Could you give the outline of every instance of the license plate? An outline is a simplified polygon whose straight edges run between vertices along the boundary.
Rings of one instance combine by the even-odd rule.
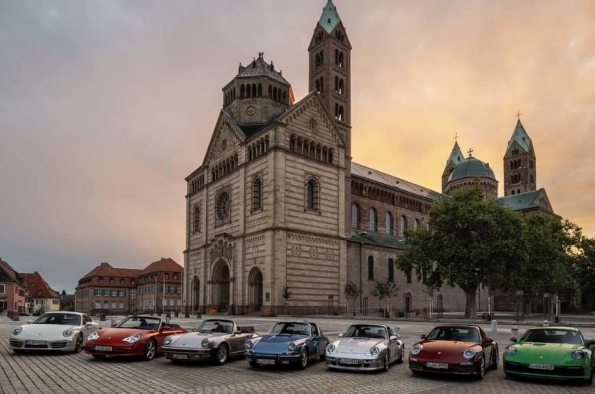
[[[95,346],[94,350],[95,349],[97,351],[107,352],[111,352],[112,351],[112,347],[110,346]]]
[[[340,363],[345,364],[359,364],[359,360],[357,359],[343,359],[343,358],[339,360]]]
[[[554,370],[554,365],[550,364],[529,364],[529,368],[531,369],[548,370]]]
[[[175,359],[188,359],[188,355],[184,354],[172,354],[172,358]]]
[[[27,340],[26,343],[26,345],[38,346],[39,345],[46,345],[46,341],[34,340]]]
[[[257,359],[257,363],[260,364],[275,364],[275,360],[273,359]]]
[[[426,361],[425,366],[429,368],[440,369],[448,369],[449,365],[446,363],[441,363],[427,362]]]

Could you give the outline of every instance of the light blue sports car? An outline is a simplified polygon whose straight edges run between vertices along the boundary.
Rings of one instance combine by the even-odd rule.
[[[310,359],[314,359],[318,357],[323,361],[325,357],[325,349],[329,342],[328,338],[321,331],[317,324],[308,322],[280,322],[275,324],[271,330],[266,334],[258,338],[247,341],[245,345],[245,355],[251,367],[257,367],[265,365],[295,365],[301,369],[305,369]]]

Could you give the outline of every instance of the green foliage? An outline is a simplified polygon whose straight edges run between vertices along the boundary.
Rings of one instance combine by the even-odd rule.
[[[288,286],[284,286],[283,289],[283,297],[287,302],[290,298],[292,293],[289,287]]]
[[[355,300],[361,295],[362,291],[353,281],[349,280],[350,281],[347,281],[344,288],[344,292],[347,298],[351,300],[355,303]]]
[[[397,282],[386,280],[388,281],[382,282],[375,281],[375,285],[372,294],[374,297],[378,297],[381,300],[386,298],[389,299],[395,296],[399,289]]]

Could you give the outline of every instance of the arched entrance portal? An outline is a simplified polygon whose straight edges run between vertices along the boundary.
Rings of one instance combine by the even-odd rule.
[[[213,296],[212,300],[215,308],[220,312],[227,312],[229,305],[230,281],[230,272],[229,267],[226,262],[220,261],[214,268],[212,279]]]
[[[259,268],[254,267],[250,272],[248,280],[249,282],[249,304],[253,311],[260,311],[262,307],[263,301],[263,275]]]
[[[192,285],[191,304],[191,313],[194,314],[198,314],[200,310],[200,279],[196,276],[194,276]]]

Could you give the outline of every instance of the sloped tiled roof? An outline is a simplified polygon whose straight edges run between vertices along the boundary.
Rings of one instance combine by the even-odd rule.
[[[351,173],[356,176],[380,183],[390,187],[414,194],[423,197],[436,201],[444,198],[447,196],[427,188],[402,179],[373,169],[354,162],[351,166]]]
[[[22,284],[24,280],[24,278],[15,270],[11,267],[9,263],[5,261],[0,258],[0,269],[9,280],[11,282],[16,282]]]
[[[159,260],[152,263],[139,273],[139,275],[143,275],[148,273],[161,272],[182,272],[183,270],[182,266],[181,266],[171,258],[163,258]]]
[[[353,229],[351,235],[348,239],[348,241],[380,246],[398,249],[405,249],[404,238],[399,237],[392,235],[385,234]]]
[[[240,66],[239,71],[236,77],[248,77],[267,76],[272,78],[289,86],[289,83],[280,73],[275,70],[273,65],[267,63],[264,59],[263,55],[259,55],[259,57],[255,59],[246,66]]]
[[[519,211],[533,209],[540,207],[536,204],[537,197],[539,196],[543,189],[538,189],[538,190],[517,194],[498,198],[496,201],[500,202],[506,206],[510,207],[511,209]]]
[[[32,298],[43,298],[45,299],[54,298],[56,299],[61,297],[57,292],[53,290],[40,274],[36,271],[33,273],[24,273],[22,274],[25,278],[27,290],[29,294]]]
[[[107,276],[116,277],[136,277],[140,274],[141,270],[139,269],[117,268],[112,267],[109,263],[103,262],[91,271],[81,278],[82,279],[96,276],[109,277]]]

